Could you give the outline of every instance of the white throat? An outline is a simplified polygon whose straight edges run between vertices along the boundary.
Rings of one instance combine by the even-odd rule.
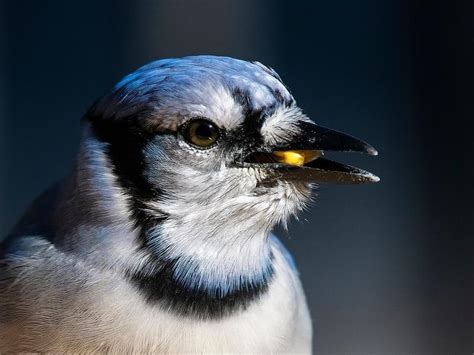
[[[302,208],[307,196],[293,185],[282,182],[271,188],[257,186],[256,172],[250,169],[246,170],[236,168],[230,169],[222,167],[221,173],[203,174],[190,169],[173,175],[173,184],[166,185],[166,194],[157,201],[148,203],[149,213],[154,213],[158,216],[167,216],[163,222],[152,229],[147,237],[149,247],[154,255],[165,261],[175,260],[174,275],[183,284],[191,288],[226,294],[246,284],[258,285],[264,281],[271,271],[272,257],[269,237],[271,229],[280,221],[285,221],[293,214]],[[170,171],[166,175],[170,177],[174,174]]]

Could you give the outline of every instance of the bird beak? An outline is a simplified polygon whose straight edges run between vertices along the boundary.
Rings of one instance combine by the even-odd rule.
[[[352,136],[305,121],[299,121],[298,126],[299,133],[289,141],[277,146],[273,146],[270,150],[253,152],[244,159],[245,164],[267,169],[265,181],[280,180],[325,183],[354,184],[376,182],[380,180],[376,175],[361,169],[322,158],[325,151],[358,152],[374,156],[379,153],[367,143]]]

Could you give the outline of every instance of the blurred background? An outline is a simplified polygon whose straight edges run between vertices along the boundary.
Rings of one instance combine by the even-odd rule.
[[[122,1],[0,1],[0,236],[4,236],[34,197],[69,171],[79,143],[79,119],[93,100],[113,86],[121,77],[153,59],[198,54],[216,54],[260,61],[275,68],[292,91],[302,109],[318,123],[353,134],[370,142],[379,150],[379,157],[341,155],[336,158],[380,175],[381,183],[368,186],[321,186],[315,205],[286,231],[277,231],[294,255],[303,279],[314,324],[316,354],[353,354],[472,354],[474,350],[474,159],[474,1],[406,1],[394,0],[328,1],[204,0]]]

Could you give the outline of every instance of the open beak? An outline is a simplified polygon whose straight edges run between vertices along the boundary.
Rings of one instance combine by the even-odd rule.
[[[268,176],[265,181],[280,180],[325,183],[354,184],[373,182],[379,182],[379,178],[373,174],[361,169],[322,158],[325,151],[359,152],[371,155],[378,155],[377,151],[371,146],[363,141],[343,133],[304,121],[299,121],[298,126],[301,133],[286,143],[272,147],[271,151],[253,152],[244,159],[245,163],[250,165],[268,168]]]

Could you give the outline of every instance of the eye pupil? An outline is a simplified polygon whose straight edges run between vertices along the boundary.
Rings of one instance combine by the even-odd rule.
[[[195,132],[196,136],[197,136],[202,139],[212,139],[212,137],[215,133],[215,127],[213,126],[209,123],[202,123],[197,126]]]
[[[186,125],[184,129],[183,135],[184,139],[193,145],[202,148],[208,148],[212,146],[218,139],[220,135],[219,130],[216,125],[209,121],[204,119],[195,119],[190,122]]]

